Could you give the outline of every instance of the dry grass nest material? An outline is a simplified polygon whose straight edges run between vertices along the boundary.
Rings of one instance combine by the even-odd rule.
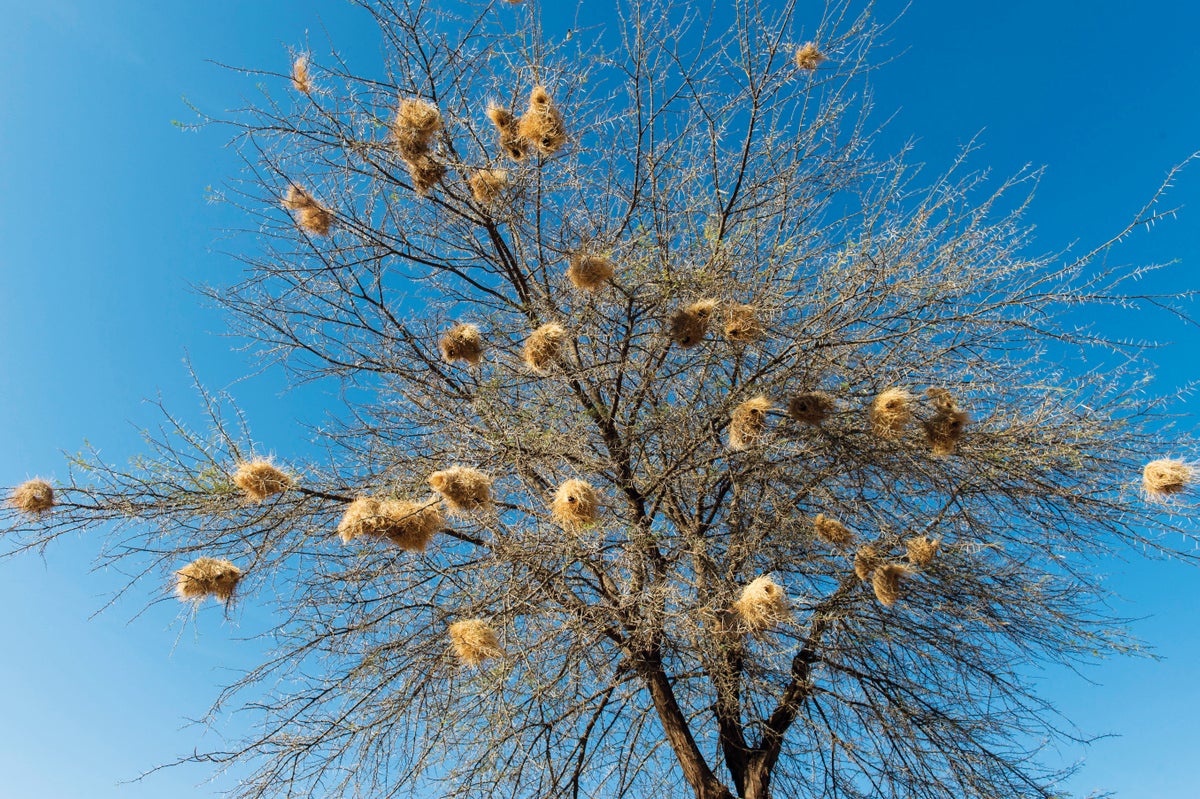
[[[752,305],[742,304],[732,306],[726,311],[725,334],[727,339],[735,343],[744,344],[752,343],[760,339],[763,334],[763,328],[758,316],[757,310]]]
[[[844,548],[852,545],[856,539],[854,535],[841,521],[819,513],[814,520],[814,533],[819,540],[831,545]]]
[[[523,352],[523,359],[525,363],[531,370],[540,374],[546,373],[551,365],[560,358],[567,335],[566,328],[556,323],[548,323],[539,327],[529,336],[524,345]]]
[[[434,472],[428,479],[430,486],[440,495],[451,512],[462,513],[485,510],[492,504],[492,479],[482,471],[469,467],[456,465],[444,470]]]
[[[875,568],[872,585],[877,600],[886,607],[891,607],[902,597],[901,581],[909,575],[909,571],[906,566],[896,563],[889,563]]]
[[[232,596],[242,576],[241,570],[228,560],[201,557],[176,571],[176,590],[178,597],[182,600],[198,601],[211,596],[222,602],[227,602]]]
[[[610,259],[603,256],[585,253],[575,253],[570,258],[567,276],[574,287],[580,290],[595,292],[601,288],[613,277],[615,270],[614,264]]]
[[[528,108],[517,123],[517,131],[520,138],[544,155],[554,155],[568,140],[562,115],[553,102],[547,90],[542,86],[537,86],[531,91]]]
[[[360,497],[351,502],[339,523],[337,530],[343,542],[349,542],[361,536],[373,536],[386,538],[403,550],[411,552],[423,552],[432,538],[444,525],[444,520],[436,499],[418,503],[394,499],[380,499],[372,497]]]
[[[599,516],[599,497],[593,486],[586,481],[579,479],[569,479],[558,488],[550,505],[552,516],[564,528],[575,530],[595,522]]]
[[[876,435],[887,438],[893,438],[899,435],[912,418],[911,403],[911,395],[902,388],[890,388],[875,396],[869,410],[869,419],[872,430]]]
[[[465,362],[473,366],[477,366],[481,363],[485,347],[482,335],[477,325],[466,323],[461,323],[453,326],[439,341],[439,348],[444,359],[448,362]]]
[[[399,103],[392,131],[397,152],[408,168],[414,189],[419,196],[426,196],[430,190],[440,182],[446,171],[445,166],[436,160],[431,153],[431,144],[442,123],[440,112],[436,106],[418,98],[405,98]]]
[[[294,484],[292,478],[265,459],[256,459],[251,461],[239,463],[233,477],[233,482],[251,501],[260,502],[274,495],[282,493]]]
[[[759,576],[744,587],[739,599],[733,603],[732,608],[748,629],[753,632],[760,632],[787,621],[791,618],[785,591],[769,576]]]
[[[882,562],[882,558],[875,547],[869,544],[860,547],[855,554],[854,563],[854,570],[857,577],[861,580],[865,580],[869,579],[875,570]]]
[[[794,396],[788,403],[788,414],[796,421],[807,424],[818,425],[822,423],[835,406],[833,398],[824,392],[805,392]]]
[[[294,60],[292,67],[291,78],[292,84],[295,90],[306,95],[311,95],[312,89],[307,56],[301,55]]]
[[[711,318],[716,305],[715,299],[701,299],[683,308],[678,309],[672,316],[670,321],[669,336],[672,342],[683,348],[689,348],[698,345],[706,335]]]
[[[935,416],[923,423],[933,456],[942,457],[953,454],[965,432],[966,427],[970,420],[969,414],[960,409],[952,394],[944,388],[930,388],[926,392],[935,410]]]
[[[744,450],[762,443],[766,439],[767,415],[772,408],[771,400],[764,396],[758,396],[739,405],[732,413],[729,431],[729,448],[735,450]]]
[[[294,212],[294,217],[297,225],[309,233],[319,236],[325,236],[329,234],[334,221],[333,213],[319,204],[306,190],[293,184],[288,189],[282,201],[285,208]]]
[[[486,169],[477,171],[469,178],[469,186],[476,201],[484,206],[490,207],[498,204],[509,184],[508,171],[501,169]]]
[[[42,514],[50,510],[55,505],[54,490],[46,480],[35,478],[27,481],[14,488],[9,498],[11,506],[24,513],[34,515]]]
[[[1150,499],[1162,501],[1183,492],[1193,478],[1193,467],[1181,460],[1173,459],[1159,459],[1147,463],[1143,469],[1142,484],[1145,493]]]
[[[528,155],[529,143],[520,134],[518,128],[518,121],[508,109],[495,104],[490,104],[487,109],[487,116],[496,128],[498,133],[500,147],[510,159],[517,161],[521,161]]]
[[[916,566],[925,567],[934,562],[941,541],[925,536],[919,536],[906,540],[907,557],[910,563]]]
[[[504,652],[494,630],[488,622],[482,619],[470,619],[449,624],[448,632],[455,654],[463,663],[472,666],[477,666],[489,659],[503,656]]]
[[[814,42],[807,42],[798,47],[795,54],[795,61],[797,68],[805,70],[814,70],[818,68],[820,64],[829,59],[822,53]]]

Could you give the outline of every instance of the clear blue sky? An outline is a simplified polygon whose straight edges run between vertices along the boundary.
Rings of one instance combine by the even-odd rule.
[[[188,290],[188,283],[230,281],[238,267],[222,255],[219,228],[239,223],[235,211],[206,202],[206,188],[234,176],[239,164],[224,146],[226,131],[181,132],[170,120],[191,118],[182,97],[216,113],[255,93],[254,80],[208,64],[205,60],[285,70],[287,45],[326,49],[325,31],[368,70],[378,61],[378,41],[368,20],[342,2],[213,0],[198,4],[119,0],[0,0],[0,326],[0,485],[37,475],[65,477],[60,449],[76,450],[87,439],[117,462],[138,451],[136,428],[157,421],[143,399],[161,394],[169,405],[191,411],[196,404],[182,360],[187,352],[208,385],[227,388],[244,370],[245,359],[220,335],[224,321]],[[1049,166],[1031,213],[1043,250],[1096,243],[1131,216],[1171,165],[1200,147],[1200,49],[1195,44],[1200,8],[1191,3],[1144,1],[962,3],[949,0],[917,0],[886,37],[895,58],[874,80],[878,119],[897,114],[879,144],[886,151],[915,136],[918,156],[936,172],[976,133],[984,146],[973,162],[1003,176],[1030,162]],[[0,796],[122,798],[216,794],[203,768],[166,772],[135,785],[116,784],[162,761],[212,743],[184,721],[201,714],[230,669],[254,663],[255,646],[240,640],[266,622],[245,605],[227,620],[213,607],[190,620],[175,603],[138,592],[89,621],[125,577],[88,569],[95,543],[80,539],[52,549],[44,563],[33,557],[0,564],[0,770]],[[1065,750],[1063,760],[1086,759],[1073,790],[1111,789],[1126,797],[1194,797],[1200,699],[1194,619],[1200,614],[1200,571],[1175,564],[1112,563],[1112,583],[1125,598],[1120,610],[1146,619],[1135,628],[1166,660],[1112,662],[1085,672],[1095,685],[1057,671],[1045,673],[1045,689],[1086,732],[1122,734],[1086,750]],[[1200,169],[1199,164],[1180,179],[1171,199],[1185,206],[1178,220],[1134,237],[1116,253],[1122,261],[1184,260],[1164,285],[1200,288]],[[306,399],[279,395],[279,380],[267,374],[234,385],[259,438],[278,450],[299,436]],[[1162,389],[1196,378],[1197,330],[1168,320],[1105,316],[1098,320],[1108,331],[1146,333],[1178,343],[1162,355]],[[883,13],[895,13],[902,3],[881,2]]]

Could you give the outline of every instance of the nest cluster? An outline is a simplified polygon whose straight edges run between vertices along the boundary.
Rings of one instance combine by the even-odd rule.
[[[404,551],[415,552],[424,552],[433,536],[445,526],[444,518],[439,508],[438,500],[415,502],[397,499],[364,496],[356,499],[347,507],[338,525],[337,531],[343,542],[347,543],[361,537],[376,537],[386,539]]]

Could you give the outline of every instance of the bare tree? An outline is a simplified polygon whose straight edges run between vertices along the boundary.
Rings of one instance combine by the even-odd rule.
[[[1174,309],[1175,297],[1136,296],[1124,287],[1146,269],[1109,266],[1110,245],[1157,214],[1154,201],[1111,241],[1083,255],[1033,255],[1023,214],[1033,173],[994,184],[964,162],[930,183],[903,160],[872,151],[865,80],[879,27],[868,9],[835,0],[814,18],[788,0],[709,8],[665,0],[621,1],[607,28],[551,36],[526,7],[377,0],[365,5],[383,32],[388,74],[364,78],[339,55],[300,54],[290,70],[260,74],[262,99],[228,119],[249,169],[228,194],[257,223],[241,283],[211,291],[242,333],[296,382],[324,380],[342,388],[309,442],[267,442],[281,459],[271,467],[226,398],[205,394],[212,429],[198,433],[172,415],[131,468],[83,456],[50,501],[27,485],[4,516],[12,551],[39,547],[80,528],[111,531],[103,554],[194,597],[214,594],[277,607],[274,654],[217,700],[254,709],[257,727],[246,741],[192,758],[253,768],[238,796],[405,796],[424,788],[449,796],[944,797],[1051,797],[1057,779],[1038,749],[1073,733],[1022,677],[1032,663],[1073,663],[1131,646],[1090,569],[1105,554],[1134,547],[1162,555],[1193,541],[1185,462],[1157,502],[1137,485],[1145,461],[1195,446],[1169,430],[1163,398],[1148,394],[1145,348],[1105,339],[1078,325],[1097,304]],[[1080,351],[1101,366],[1076,368]]]

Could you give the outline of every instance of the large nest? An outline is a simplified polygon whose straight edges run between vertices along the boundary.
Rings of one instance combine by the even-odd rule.
[[[833,398],[824,392],[807,392],[798,394],[791,398],[788,405],[788,414],[798,422],[815,425],[821,424],[835,406]]]
[[[509,183],[508,172],[502,169],[483,169],[475,172],[468,181],[474,199],[482,205],[488,207],[494,206],[501,201]]]
[[[753,632],[760,632],[787,621],[791,618],[785,591],[769,576],[760,576],[751,581],[743,590],[738,600],[734,602],[732,608],[748,629]]]
[[[739,405],[732,413],[729,431],[729,447],[734,450],[744,450],[764,442],[767,428],[767,414],[772,408],[770,400],[764,396],[758,396]]]
[[[814,520],[814,531],[817,538],[825,543],[844,548],[851,546],[855,540],[854,534],[841,521],[819,513]]]
[[[519,120],[517,130],[520,137],[544,155],[551,155],[558,151],[568,140],[562,115],[555,105],[546,89],[537,85],[531,92],[528,109]]]
[[[1143,470],[1143,489],[1148,498],[1159,501],[1171,498],[1184,490],[1193,477],[1193,468],[1181,460],[1171,459],[1159,459],[1146,464]]]
[[[931,564],[935,559],[940,542],[927,536],[919,536],[908,539],[905,543],[909,562],[916,566],[925,567]]]
[[[455,654],[464,663],[471,666],[476,666],[491,658],[501,657],[504,653],[496,634],[488,622],[482,619],[471,619],[452,623],[449,627],[448,631]]]
[[[487,109],[487,116],[495,126],[499,135],[499,143],[501,147],[510,158],[517,161],[523,160],[528,152],[529,144],[520,134],[517,120],[508,109],[491,103]]]
[[[294,484],[292,478],[265,459],[256,459],[251,461],[239,463],[233,477],[234,484],[252,501],[260,502],[274,495],[282,493]]]
[[[442,124],[440,112],[435,105],[417,98],[404,98],[399,104],[392,130],[396,150],[407,167],[413,182],[413,187],[419,196],[425,196],[444,176],[446,168],[432,156],[431,146],[435,136]]]
[[[477,366],[481,363],[484,350],[484,342],[479,328],[475,325],[467,323],[461,323],[453,326],[439,341],[439,348],[444,359],[449,362],[463,361],[473,366]]]
[[[702,299],[676,311],[671,318],[670,323],[669,336],[672,342],[684,348],[688,348],[698,345],[703,339],[706,334],[716,303],[713,299]]]
[[[594,292],[603,287],[612,277],[615,271],[614,263],[608,258],[599,255],[582,253],[574,253],[570,259],[567,275],[573,286],[577,289]]]
[[[886,438],[893,438],[899,435],[912,417],[911,405],[911,395],[905,390],[898,388],[889,388],[875,397],[869,409],[869,419],[871,427],[876,435]]]
[[[228,560],[201,557],[188,564],[176,572],[176,592],[181,600],[200,600],[211,596],[222,602],[227,602],[232,596],[242,576],[241,570]]]
[[[304,230],[314,235],[321,236],[328,235],[335,218],[333,213],[318,203],[305,189],[293,184],[288,189],[282,201],[285,208],[294,212],[296,223]]]
[[[910,574],[908,568],[902,564],[890,563],[876,567],[872,581],[874,592],[879,602],[886,607],[891,607],[902,596],[901,581]]]
[[[725,331],[726,338],[734,343],[745,344],[753,343],[763,336],[763,328],[758,316],[758,313],[754,306],[746,304],[730,306],[726,312]]]
[[[492,499],[491,489],[492,479],[482,471],[469,467],[456,465],[444,470],[434,472],[429,478],[429,484],[443,499],[448,508],[455,513],[464,513],[485,510],[491,505]]]
[[[599,499],[597,493],[591,484],[581,479],[569,479],[558,488],[550,506],[552,516],[564,528],[576,530],[596,521],[599,515]]]
[[[444,525],[444,520],[436,500],[417,503],[403,500],[360,497],[350,503],[338,525],[338,532],[343,542],[349,542],[361,536],[385,537],[404,551],[423,552],[432,538]]]
[[[531,370],[540,374],[546,373],[551,365],[558,360],[561,355],[567,332],[564,327],[556,323],[548,323],[536,328],[526,341],[523,350],[523,359],[525,363]]]
[[[55,505],[54,491],[51,485],[45,480],[38,478],[34,478],[23,483],[15,488],[10,495],[9,501],[12,506],[21,512],[32,515],[38,515],[48,511]]]

